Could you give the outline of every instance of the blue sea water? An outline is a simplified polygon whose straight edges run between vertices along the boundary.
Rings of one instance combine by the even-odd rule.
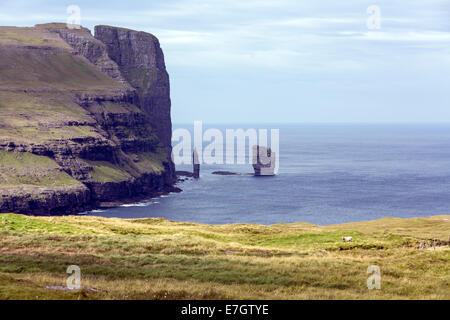
[[[233,176],[211,175],[212,171],[221,170],[244,172],[252,172],[252,165],[202,165],[201,170],[201,179],[182,182],[178,186],[183,189],[183,193],[173,194],[134,205],[87,213],[105,217],[135,218],[160,217],[171,220],[216,224],[243,223],[256,223],[268,225],[277,223],[306,222],[323,225],[375,219],[386,217],[420,217],[450,213],[450,125],[446,124],[376,124],[341,124],[255,125],[249,124],[237,126],[204,126],[219,128],[225,135],[225,128],[255,128],[280,129],[280,166],[278,175],[273,177]],[[182,165],[177,170],[191,170],[190,166]],[[193,129],[191,124],[187,129]]]

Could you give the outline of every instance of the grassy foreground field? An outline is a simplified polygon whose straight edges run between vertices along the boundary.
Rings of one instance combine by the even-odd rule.
[[[450,215],[425,218],[403,219],[386,218],[380,220],[321,227],[304,223],[267,226],[244,224],[214,226],[154,219],[127,220],[77,216],[53,217],[33,217],[11,214],[0,214],[0,299],[450,299],[450,250],[448,243],[450,232]],[[48,286],[66,286],[67,269],[69,265],[78,265],[81,269],[82,290],[74,291],[49,289]],[[381,268],[381,290],[368,290],[366,282],[369,275],[366,270],[372,264]],[[353,242],[343,243],[341,236],[353,236]],[[439,239],[440,246],[431,246],[429,239]],[[426,248],[417,248],[425,241]]]

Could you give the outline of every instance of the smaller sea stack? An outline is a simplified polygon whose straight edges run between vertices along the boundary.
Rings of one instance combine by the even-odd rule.
[[[195,179],[199,179],[200,175],[200,164],[199,162],[197,149],[194,149],[192,156],[193,162],[193,176]]]

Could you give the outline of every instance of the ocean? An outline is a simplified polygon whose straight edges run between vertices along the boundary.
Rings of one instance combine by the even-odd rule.
[[[214,224],[255,223],[267,225],[279,223],[305,222],[323,225],[378,219],[384,217],[421,217],[445,214],[450,214],[450,124],[291,124],[287,125],[271,124],[245,124],[236,126],[215,125],[203,127],[220,129],[224,134],[226,128],[280,129],[279,173],[272,177],[256,177],[248,175],[224,176],[210,174],[215,171],[253,172],[251,164],[239,165],[201,165],[201,179],[185,181],[177,184],[184,192],[144,201],[140,203],[103,210],[96,210],[86,214],[107,217],[132,218],[161,217],[170,220]],[[179,165],[176,170],[192,170],[191,166]],[[183,127],[192,131],[193,124],[173,127]]]

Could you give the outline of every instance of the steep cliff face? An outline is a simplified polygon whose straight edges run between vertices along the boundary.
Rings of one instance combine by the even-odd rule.
[[[170,157],[170,102],[167,72],[163,69],[167,90],[159,91],[159,84],[153,83],[146,87],[145,93],[135,84],[147,82],[146,73],[159,74],[164,62],[161,50],[157,52],[151,49],[154,44],[154,37],[143,39],[141,45],[132,50],[136,58],[141,55],[152,61],[160,60],[158,64],[145,64],[143,75],[137,72],[134,79],[128,74],[124,76],[120,65],[113,59],[110,46],[93,37],[87,29],[74,30],[66,28],[64,24],[49,24],[28,28],[0,27],[0,34],[0,140],[0,212],[47,213],[68,213],[96,206],[100,202],[151,195],[164,190],[170,190],[174,182],[174,167]],[[158,113],[160,123],[154,119]]]
[[[137,90],[138,98],[137,104],[149,115],[152,128],[155,128],[157,136],[165,147],[166,152],[169,159],[171,154],[171,135],[172,127],[170,111],[171,106],[169,76],[166,70],[164,58],[158,39],[151,34],[127,29],[108,26],[95,26],[95,38],[99,40],[106,45],[108,55],[118,66],[122,75],[131,86]],[[174,167],[173,163],[169,162],[172,169]]]

